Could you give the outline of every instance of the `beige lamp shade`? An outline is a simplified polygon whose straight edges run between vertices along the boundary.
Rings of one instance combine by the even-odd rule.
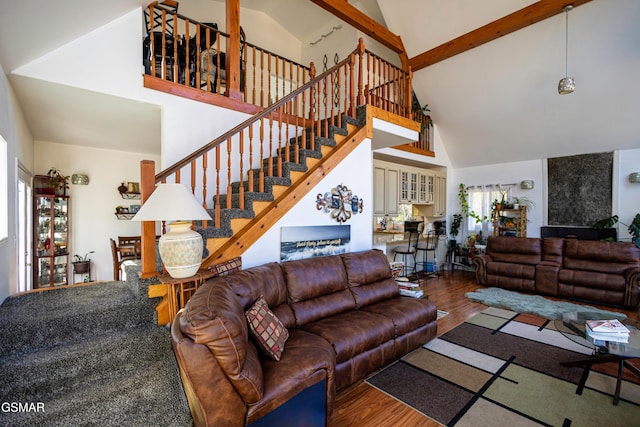
[[[159,184],[149,198],[132,219],[138,221],[176,221],[168,225],[169,231],[161,237],[158,244],[161,259],[169,275],[174,278],[185,278],[195,275],[202,263],[203,243],[201,235],[190,228],[192,220],[211,220],[212,218],[196,199],[186,186],[179,184]]]

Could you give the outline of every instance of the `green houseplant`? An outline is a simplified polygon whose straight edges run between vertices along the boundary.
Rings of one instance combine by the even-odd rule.
[[[54,194],[61,195],[65,195],[66,191],[69,187],[69,182],[70,176],[64,176],[59,170],[52,166],[47,173],[47,179],[49,187],[54,190]]]
[[[623,225],[628,227],[628,231],[632,236],[632,243],[633,243],[640,248],[640,213],[635,215],[635,216],[632,222],[628,225],[623,223],[619,221],[618,215],[614,215],[596,222],[591,228],[598,229],[612,228],[618,222]]]
[[[91,251],[82,256],[75,254],[73,263],[74,272],[78,274],[84,274],[89,272],[90,266],[90,262],[89,255],[96,251]]]

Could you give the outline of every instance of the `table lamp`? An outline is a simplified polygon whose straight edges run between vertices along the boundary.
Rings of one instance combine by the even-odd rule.
[[[181,184],[158,184],[151,195],[132,219],[136,221],[175,221],[168,224],[169,231],[160,238],[158,243],[160,256],[166,270],[172,278],[184,278],[192,276],[197,272],[202,262],[203,246],[202,236],[198,232],[191,230],[191,220],[212,220],[209,214],[196,199],[187,187]]]

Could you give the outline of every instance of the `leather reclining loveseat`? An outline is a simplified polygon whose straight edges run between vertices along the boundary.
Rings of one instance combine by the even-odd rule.
[[[172,340],[195,425],[221,426],[260,425],[283,425],[295,421],[300,425],[318,425],[312,421],[303,421],[321,405],[320,425],[324,425],[331,416],[335,393],[434,338],[437,330],[435,305],[427,300],[399,296],[399,287],[392,277],[386,254],[376,250],[268,264],[208,280],[194,294],[172,323]],[[261,295],[270,309],[286,328],[289,335],[279,361],[269,358],[261,352],[249,334],[245,313]]]
[[[476,277],[479,284],[519,291],[551,295],[566,298],[634,309],[640,305],[640,249],[632,243],[579,240],[575,238],[523,238],[496,236],[489,237],[485,254],[474,256],[473,260],[476,267]]]

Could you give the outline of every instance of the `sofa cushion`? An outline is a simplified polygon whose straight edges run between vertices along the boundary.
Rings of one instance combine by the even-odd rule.
[[[361,252],[341,254],[341,257],[343,261],[347,275],[349,289],[352,293],[358,309],[374,303],[398,296],[399,294],[399,289],[396,283],[392,278],[388,259],[383,252],[376,250],[370,250]]]
[[[225,282],[224,276],[209,280],[195,292],[186,305],[183,314],[179,319],[181,331],[196,343],[206,345],[214,355],[228,378],[246,403],[255,403],[261,399],[264,391],[263,384],[263,374],[256,347],[248,340],[248,328],[243,308],[237,296]]]
[[[265,392],[262,401],[248,407],[248,423],[274,410],[308,387],[322,380],[326,380],[327,408],[331,410],[335,393],[334,373],[335,369],[335,357],[333,349],[327,341],[317,335],[298,329],[291,329],[287,347],[279,362],[269,359],[263,359]]]
[[[258,299],[245,314],[247,318],[250,331],[259,344],[259,347],[269,356],[275,360],[279,361],[289,334],[287,330],[269,308],[262,295]]]
[[[393,323],[395,328],[395,338],[417,329],[437,319],[437,313],[436,306],[426,299],[399,296],[394,298],[390,298],[362,308],[362,311],[366,311],[378,314],[390,319]]]
[[[226,282],[238,296],[245,311],[246,310],[262,295],[267,304],[273,313],[278,317],[285,327],[290,328],[295,326],[295,319],[291,310],[287,303],[287,290],[284,277],[279,263],[274,262],[246,269],[242,271],[231,274],[226,277]]]
[[[541,260],[541,239],[537,238],[523,238],[499,236],[490,236],[487,242],[486,254],[490,256],[492,260],[505,263],[509,263],[531,265],[536,266]]]
[[[633,244],[629,243],[616,242],[588,241],[573,239],[566,239],[564,253],[563,269],[568,269],[615,274],[623,274],[627,269],[640,266],[640,249]]]
[[[281,264],[287,286],[289,302],[294,314],[297,328],[302,325],[356,308],[355,302],[347,286],[347,278],[343,263],[339,255],[332,256],[316,257],[302,260],[288,261]]]
[[[336,363],[340,363],[352,358],[357,355],[391,340],[395,337],[395,326],[389,318],[381,315],[361,310],[352,310],[343,313],[323,318],[317,321],[306,324],[303,329],[318,335],[325,339],[333,346],[336,356]]]
[[[552,237],[542,239],[542,261],[550,263],[555,263],[561,265],[563,260],[564,238],[550,238]]]

